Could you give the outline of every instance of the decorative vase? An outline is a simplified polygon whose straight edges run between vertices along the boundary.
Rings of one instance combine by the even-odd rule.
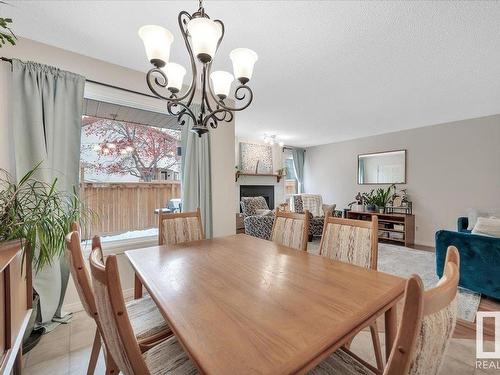
[[[385,213],[385,207],[378,207],[378,212],[382,214]]]
[[[374,211],[376,210],[376,206],[373,204],[369,204],[367,205],[366,206],[366,211]]]

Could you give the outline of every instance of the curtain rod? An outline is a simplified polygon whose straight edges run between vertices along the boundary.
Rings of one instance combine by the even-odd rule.
[[[147,97],[156,99],[160,99],[159,98],[153,95],[148,94],[141,92],[117,86],[110,84],[97,81],[89,79],[86,79],[86,82],[92,83],[100,85],[107,87],[116,89]],[[12,59],[4,57],[0,57],[0,60],[12,64]]]

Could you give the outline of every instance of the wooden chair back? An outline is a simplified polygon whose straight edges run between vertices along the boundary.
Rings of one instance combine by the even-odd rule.
[[[378,247],[378,218],[374,214],[371,221],[337,218],[326,215],[325,219],[319,254],[332,259],[376,270],[377,269]]]
[[[408,372],[421,326],[423,311],[423,293],[424,288],[421,279],[416,275],[412,275],[407,281],[405,291],[405,298],[401,321],[391,353],[388,360],[387,365],[384,370],[384,375],[398,375],[407,374]]]
[[[127,375],[140,374],[150,374],[141,354],[141,350],[133,331],[128,315],[121,287],[116,256],[112,255],[108,256],[104,265],[101,256],[100,248],[94,248],[91,253],[90,260],[91,273],[93,280],[93,287],[99,315],[101,323],[103,337],[106,343],[106,347],[120,371]]]
[[[77,227],[71,225],[71,229],[77,229],[66,235],[66,249],[65,254],[73,280],[81,302],[87,314],[94,319],[97,319],[97,312],[94,295],[92,289],[90,278],[90,276],[86,267],[81,246],[80,235]]]
[[[423,298],[424,302],[422,325],[417,341],[415,352],[410,365],[409,375],[434,375],[439,373],[449,341],[451,338],[455,327],[457,316],[457,300],[456,300],[459,278],[459,268],[460,262],[457,247],[451,246],[447,248],[447,253],[443,275],[436,287],[424,292]]]
[[[202,225],[200,208],[193,212],[173,213],[161,213],[159,216],[159,245],[174,244],[191,241],[200,240],[205,238]]]
[[[299,250],[307,251],[308,235],[310,220],[310,213],[306,210],[303,214],[299,214],[290,212],[276,211],[275,218],[272,229],[271,240],[276,243],[285,246]]]

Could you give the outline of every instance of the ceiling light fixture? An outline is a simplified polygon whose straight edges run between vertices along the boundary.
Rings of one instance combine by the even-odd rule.
[[[252,77],[254,65],[258,58],[255,52],[246,48],[238,48],[231,51],[230,56],[233,66],[234,75],[224,71],[211,72],[212,63],[218,48],[224,36],[224,23],[219,20],[211,20],[205,12],[201,0],[199,0],[199,8],[193,15],[185,11],[181,11],[178,16],[178,23],[191,61],[192,80],[188,90],[184,93],[180,93],[183,80],[186,70],[178,64],[169,62],[170,48],[174,38],[171,32],[161,26],[149,25],[144,26],[139,29],[139,35],[144,44],[147,57],[154,67],[148,71],[146,78],[147,83],[150,89],[157,97],[166,100],[168,113],[177,117],[179,124],[184,125],[187,117],[193,121],[192,131],[200,136],[209,131],[209,126],[216,129],[219,121],[232,122],[234,112],[246,109],[251,103],[253,99],[253,92],[247,84]],[[243,102],[240,107],[232,107],[224,101],[229,97],[231,86],[235,76],[239,83],[234,93],[234,100]],[[201,85],[200,113],[196,116],[190,107],[197,92],[197,85]],[[159,93],[167,89],[169,93]],[[198,75],[198,69],[201,64],[201,71]]]
[[[282,141],[278,141],[277,136],[278,135],[269,135],[265,134],[264,137],[264,141],[266,144],[273,145],[277,142],[280,147],[284,147],[284,142]]]

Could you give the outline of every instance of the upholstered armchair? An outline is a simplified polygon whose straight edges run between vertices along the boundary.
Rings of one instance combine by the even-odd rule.
[[[323,204],[321,195],[315,194],[295,194],[290,197],[289,207],[291,212],[300,213],[304,213],[304,210],[308,210],[312,216],[310,220],[309,233],[309,238],[311,239],[315,236],[321,236],[323,231],[323,227],[325,216],[336,216],[335,208],[335,204],[331,205]]]
[[[257,197],[243,197],[240,202],[244,219],[245,233],[252,236],[268,240],[270,240],[274,219],[274,214],[270,211],[267,203],[264,197],[259,196]]]

